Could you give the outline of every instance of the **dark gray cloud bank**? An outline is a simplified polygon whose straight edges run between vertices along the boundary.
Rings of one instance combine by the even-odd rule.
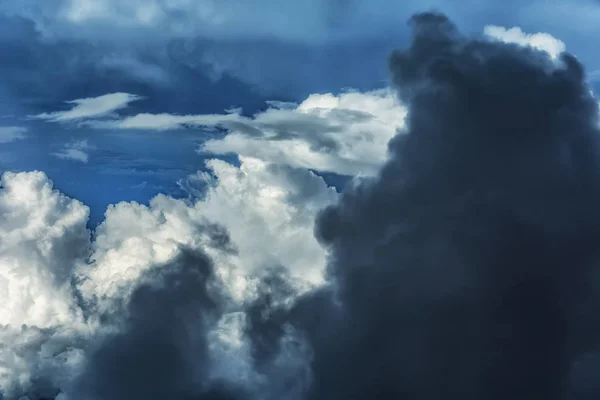
[[[519,46],[463,36],[445,16],[426,12],[410,19],[413,35],[409,48],[392,53],[389,65],[400,97],[410,109],[405,130],[389,143],[390,158],[377,177],[347,188],[338,204],[324,210],[316,222],[316,235],[330,251],[330,285],[298,298],[293,306],[281,306],[281,299],[294,295],[293,282],[277,270],[266,275],[259,298],[244,311],[249,322],[245,334],[251,345],[253,366],[261,380],[213,379],[209,373],[215,360],[208,360],[206,330],[228,303],[211,284],[211,262],[206,256],[186,253],[138,288],[119,318],[119,331],[94,344],[80,377],[73,385],[73,396],[79,400],[114,399],[310,399],[451,399],[472,400],[596,399],[600,394],[596,351],[599,324],[597,283],[600,231],[600,162],[598,106],[587,85],[582,65],[569,53],[554,62],[544,53]],[[219,246],[228,245],[223,232],[216,238]]]
[[[344,194],[340,204],[323,212],[316,231],[332,252],[331,271],[337,282],[345,329],[343,349],[327,351],[322,358],[322,383],[315,398],[508,399],[565,399],[570,391],[569,371],[580,353],[593,348],[596,331],[584,311],[595,302],[593,282],[598,254],[600,182],[597,105],[585,82],[583,67],[574,57],[565,53],[557,64],[535,50],[463,37],[443,15],[421,14],[411,19],[414,35],[410,48],[391,54],[390,67],[401,99],[410,106],[405,135],[398,135],[388,146],[393,159],[381,171],[377,179]],[[334,369],[335,362],[348,367]]]

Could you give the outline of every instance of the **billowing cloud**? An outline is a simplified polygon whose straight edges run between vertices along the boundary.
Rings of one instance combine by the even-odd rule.
[[[85,392],[93,400],[104,392],[93,392],[112,369],[98,370],[113,351],[88,345],[88,337],[107,346],[119,346],[128,333],[119,333],[122,319],[131,313],[156,317],[157,309],[140,309],[146,303],[135,305],[140,292],[153,289],[136,289],[141,282],[164,282],[161,274],[171,275],[169,268],[194,268],[197,258],[179,265],[177,260],[187,251],[199,255],[209,263],[213,283],[230,306],[223,310],[223,299],[205,328],[198,326],[207,341],[206,358],[212,363],[210,379],[231,379],[232,368],[247,374],[248,385],[265,385],[264,380],[253,370],[250,349],[246,359],[232,353],[251,345],[247,341],[233,342],[235,335],[243,335],[244,319],[235,316],[259,296],[258,285],[266,271],[284,269],[293,281],[293,293],[300,293],[322,284],[327,256],[312,234],[315,214],[323,207],[336,201],[338,194],[319,177],[309,171],[269,164],[260,160],[242,157],[239,168],[215,159],[208,163],[209,171],[197,176],[207,187],[202,198],[184,200],[159,195],[147,206],[131,203],[120,203],[107,209],[105,221],[94,231],[92,241],[86,226],[89,209],[52,189],[52,184],[43,173],[4,174],[1,192],[4,221],[0,237],[5,301],[0,319],[5,345],[0,352],[0,386],[9,400],[13,395],[48,396],[57,388],[76,397]],[[105,388],[115,399],[125,395],[125,387],[119,388]],[[179,295],[164,289],[165,302]],[[166,360],[154,355],[156,368]],[[132,335],[143,327],[134,324]],[[189,300],[185,291],[180,301]],[[193,270],[180,272],[196,276]],[[181,348],[185,357],[194,357]],[[197,285],[190,278],[186,278],[190,285]],[[181,323],[193,323],[184,318]]]
[[[38,119],[47,120],[53,122],[60,122],[75,121],[90,118],[94,118],[106,116],[118,110],[128,106],[129,103],[141,99],[140,96],[124,93],[113,93],[91,98],[78,99],[67,101],[66,103],[74,106],[70,110],[39,114],[31,117]]]
[[[1,258],[6,299],[0,319],[4,346],[0,352],[0,387],[9,400],[20,395],[53,397],[59,391],[69,398],[105,398],[98,387],[105,387],[102,379],[113,379],[112,367],[102,365],[113,352],[111,348],[133,340],[143,327],[136,325],[156,316],[157,310],[135,300],[144,291],[164,293],[165,301],[186,301],[187,291],[177,300],[171,289],[142,289],[143,281],[161,287],[171,275],[177,282],[179,265],[195,277],[194,263],[209,263],[210,285],[218,289],[220,301],[214,306],[207,305],[212,320],[197,319],[199,345],[205,340],[204,356],[211,367],[205,373],[206,382],[215,381],[216,388],[207,389],[198,382],[188,382],[199,390],[220,391],[218,381],[240,381],[233,371],[246,376],[242,389],[255,390],[266,385],[267,379],[254,369],[250,342],[244,336],[246,321],[242,310],[260,296],[259,283],[269,271],[284,270],[292,283],[286,296],[295,296],[323,283],[327,254],[312,235],[315,215],[323,207],[336,201],[339,194],[319,177],[308,170],[276,165],[242,156],[238,167],[217,159],[208,162],[209,170],[189,179],[202,182],[206,188],[201,198],[179,199],[159,195],[146,206],[134,203],[120,203],[107,209],[105,221],[94,230],[92,241],[86,226],[89,209],[54,190],[48,178],[42,173],[6,173],[3,178],[2,203]],[[280,364],[273,373],[307,367],[299,360],[295,363],[288,360],[296,352],[294,335],[291,331],[283,340],[288,347],[275,362]],[[185,332],[160,330],[154,340],[165,345]],[[165,371],[160,365],[168,361],[155,353],[147,371]],[[130,392],[116,386],[103,389],[118,399]],[[179,393],[182,378],[164,386],[166,393]],[[178,261],[187,252],[193,255],[191,263]],[[132,348],[131,362],[141,362]],[[128,377],[145,376],[130,370]],[[183,356],[196,357],[182,348]],[[180,322],[193,324],[186,316]],[[197,285],[193,279],[186,278],[190,285]],[[139,316],[129,321],[130,312]],[[190,318],[197,318],[191,308]],[[181,318],[179,314],[167,318]]]
[[[390,91],[381,90],[367,93],[349,92],[336,96],[331,94],[312,95],[294,108],[272,108],[249,119],[226,123],[222,125],[228,129],[228,133],[223,139],[211,139],[202,145],[201,150],[219,154],[233,153],[255,157],[275,163],[336,173],[342,175],[373,175],[387,156],[387,143],[404,124],[405,109]]]
[[[90,145],[87,140],[78,140],[66,144],[58,151],[51,154],[56,157],[61,159],[87,163],[89,159],[89,150],[93,149],[93,146]]]
[[[26,137],[27,128],[23,127],[15,126],[0,126],[0,144],[9,143],[19,140],[25,139]]]
[[[262,268],[283,266],[291,270],[294,278],[317,284],[322,281],[325,262],[325,253],[312,236],[314,215],[325,205],[337,200],[336,190],[328,187],[322,179],[309,171],[271,165],[256,159],[242,158],[240,168],[219,160],[208,161],[209,172],[202,172],[197,176],[207,187],[202,200],[192,203],[162,195],[155,197],[148,206],[124,202],[108,208],[105,221],[95,230],[94,253],[95,266],[85,273],[88,280],[82,284],[82,289],[92,297],[104,298],[117,296],[139,279],[140,275],[153,264],[168,262],[182,246],[194,249],[203,248],[212,240],[210,234],[221,227],[229,233],[237,255],[234,259],[227,253],[204,249],[217,261],[217,273],[224,273],[224,279],[230,279],[231,295],[243,299],[246,282],[240,277],[246,274],[258,274]],[[203,230],[198,230],[198,226],[208,226]]]

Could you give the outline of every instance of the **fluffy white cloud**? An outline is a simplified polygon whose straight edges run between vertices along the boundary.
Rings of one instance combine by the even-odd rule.
[[[193,202],[159,195],[151,200],[149,206],[124,202],[108,207],[105,220],[96,230],[92,258],[94,262],[81,271],[88,279],[80,286],[88,298],[109,299],[121,296],[137,281],[143,272],[154,265],[166,262],[176,255],[181,246],[203,250],[217,260],[217,271],[229,287],[231,297],[241,300],[250,295],[247,277],[258,275],[263,268],[282,266],[290,270],[295,277],[310,284],[320,284],[325,263],[325,253],[312,235],[314,218],[319,209],[337,199],[336,189],[328,187],[321,178],[308,171],[277,167],[256,159],[242,157],[240,168],[219,160],[211,160],[206,164],[210,172],[200,172],[197,177],[209,186],[204,198]],[[235,249],[235,255],[219,247],[211,246],[214,223],[224,227],[229,234]]]
[[[214,139],[207,141],[200,150],[218,154],[235,153],[264,160],[273,163],[336,173],[344,175],[374,174],[387,156],[387,143],[404,124],[406,109],[400,104],[391,90],[380,90],[366,93],[348,92],[336,96],[331,94],[313,94],[294,108],[272,108],[249,119],[235,123],[224,124],[228,129],[228,134],[222,139]]]
[[[77,261],[86,256],[89,249],[89,232],[85,226],[90,212],[88,208],[78,201],[70,199],[53,189],[51,181],[41,172],[18,174],[6,173],[2,176],[0,194],[0,290],[3,300],[0,310],[0,325],[10,325],[19,327],[23,324],[34,325],[43,328],[63,323],[72,319],[72,311],[70,307],[69,280]]]
[[[0,126],[0,144],[8,143],[13,142],[19,140],[25,139],[27,130],[25,127],[13,126]]]
[[[66,103],[74,106],[70,110],[39,114],[31,117],[33,118],[47,120],[53,122],[63,122],[102,117],[109,115],[115,111],[124,108],[131,102],[142,99],[136,95],[121,92],[117,93],[106,94],[98,97],[71,100]]]
[[[537,33],[529,34],[522,31],[520,27],[514,27],[509,29],[499,26],[489,25],[484,28],[484,32],[486,35],[498,40],[508,43],[518,44],[522,46],[529,46],[539,50],[547,52],[555,60],[566,48],[565,44],[560,40],[547,33]]]
[[[89,159],[89,150],[93,149],[93,146],[90,145],[87,140],[78,140],[66,144],[58,151],[51,154],[56,157],[61,159],[87,163]]]
[[[90,234],[86,227],[89,209],[78,201],[70,199],[53,189],[51,181],[41,172],[15,174],[7,172],[2,176],[0,194],[0,296],[2,300],[0,307],[0,386],[8,397],[29,385],[31,379],[44,379],[46,370],[52,370],[52,379],[57,379],[77,362],[80,352],[73,347],[78,335],[86,331],[81,312],[76,304],[71,284],[72,271],[89,254]]]
[[[296,278],[314,284],[322,282],[325,263],[325,253],[313,236],[314,218],[319,210],[337,200],[337,194],[334,188],[328,187],[322,178],[309,171],[277,166],[252,158],[240,157],[241,165],[239,169],[230,164],[217,160],[210,160],[207,166],[214,173],[214,178],[205,175],[210,187],[203,201],[195,205],[208,219],[224,226],[228,231],[238,253],[238,267],[243,271],[257,274],[262,268],[284,266]]]

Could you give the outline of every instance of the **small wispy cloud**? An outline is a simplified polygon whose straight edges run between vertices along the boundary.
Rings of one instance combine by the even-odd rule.
[[[55,157],[65,160],[67,160],[85,163],[89,162],[89,150],[92,150],[94,147],[89,144],[87,140],[81,140],[77,141],[70,142],[64,145],[62,149],[58,151],[51,154]]]
[[[0,144],[4,144],[13,142],[19,140],[25,139],[27,130],[25,127],[13,126],[0,126]]]
[[[225,114],[221,115],[217,114],[193,115],[180,115],[164,113],[158,114],[143,113],[121,119],[86,121],[84,124],[96,128],[128,129],[153,130],[169,130],[187,127],[208,127],[225,123],[239,121],[245,118],[236,113]]]
[[[105,117],[118,110],[127,107],[132,102],[144,98],[137,95],[126,93],[118,92],[103,95],[98,97],[78,99],[67,101],[66,103],[74,106],[70,110],[39,114],[30,117],[36,119],[40,119],[55,122],[66,122],[94,118]]]

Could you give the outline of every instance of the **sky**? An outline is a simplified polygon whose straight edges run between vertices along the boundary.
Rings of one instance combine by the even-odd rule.
[[[0,400],[112,400],[181,399],[185,400],[488,399],[587,400],[600,396],[599,308],[600,138],[597,97],[600,63],[595,44],[600,38],[600,2],[589,0],[465,1],[248,0],[0,0],[0,299]]]
[[[166,126],[140,126],[139,132],[93,129],[73,113],[61,119],[32,119],[27,117],[70,110],[77,100],[99,98],[96,112],[102,112],[101,97],[118,93],[140,97],[136,101],[107,97],[105,107],[122,115],[141,113],[168,114],[217,114],[236,107],[249,116],[266,109],[269,101],[302,102],[312,94],[339,94],[346,90],[370,91],[387,87],[389,82],[386,60],[391,49],[407,44],[409,33],[406,21],[413,12],[435,9],[445,12],[470,33],[480,33],[487,26],[519,27],[529,33],[548,32],[563,41],[586,65],[591,75],[600,68],[593,39],[597,34],[593,15],[600,15],[599,5],[591,1],[561,2],[505,2],[501,5],[483,0],[462,1],[459,8],[452,1],[414,2],[396,2],[381,0],[367,4],[350,0],[315,1],[306,7],[287,1],[246,2],[241,0],[226,6],[214,1],[132,1],[125,4],[112,0],[85,1],[81,0],[15,1],[3,0],[0,4],[0,28],[2,124],[30,130],[26,140],[3,145],[2,170],[42,170],[48,172],[62,191],[83,201],[92,208],[91,226],[99,223],[107,206],[122,200],[144,202],[158,193],[181,195],[175,182],[202,168],[203,160],[195,151],[196,145],[210,135],[198,126],[176,131]],[[64,147],[87,142],[86,157],[65,157]]]

